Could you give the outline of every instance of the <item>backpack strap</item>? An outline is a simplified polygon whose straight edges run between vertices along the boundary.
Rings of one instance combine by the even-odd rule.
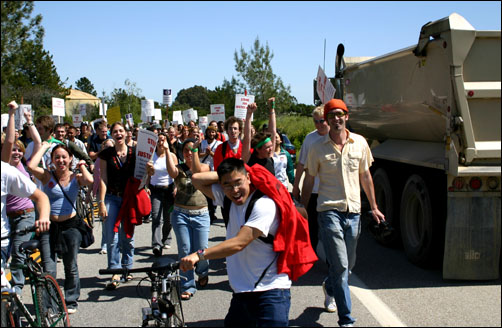
[[[185,173],[188,178],[191,178],[193,174],[189,167],[185,164],[187,163],[183,163],[176,165]]]
[[[222,159],[225,159],[227,149],[228,141],[224,141],[226,142],[223,142],[222,147]]]

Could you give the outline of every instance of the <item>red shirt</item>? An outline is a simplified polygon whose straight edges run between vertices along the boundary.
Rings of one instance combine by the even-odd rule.
[[[242,155],[242,143],[239,139],[239,144],[237,153],[234,153],[229,144],[228,141],[221,144],[217,147],[214,153],[215,153],[213,159],[214,166],[214,170],[216,171],[218,167],[223,160],[227,158],[234,158],[241,159]],[[222,153],[223,147],[227,147],[226,148],[225,156],[224,157]]]

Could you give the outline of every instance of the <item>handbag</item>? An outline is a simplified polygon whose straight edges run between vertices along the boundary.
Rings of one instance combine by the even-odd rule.
[[[51,171],[52,174],[54,178],[58,184],[65,197],[70,203],[76,212],[78,217],[80,218],[80,222],[77,228],[78,228],[81,233],[82,237],[80,247],[83,248],[87,248],[92,245],[95,241],[95,238],[93,234],[93,229],[87,221],[83,218],[79,216],[78,212],[73,203],[69,198],[62,187],[53,171]]]

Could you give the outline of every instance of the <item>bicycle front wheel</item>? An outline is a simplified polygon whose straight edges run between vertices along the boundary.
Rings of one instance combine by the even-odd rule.
[[[179,281],[172,281],[170,288],[170,300],[174,308],[174,313],[168,318],[167,325],[169,327],[184,327],[184,318],[183,314],[181,298],[180,293],[180,288]]]
[[[70,327],[70,323],[66,305],[61,289],[56,280],[49,274],[43,274],[36,286],[36,293],[38,306],[37,313],[40,317],[41,325],[47,327]]]

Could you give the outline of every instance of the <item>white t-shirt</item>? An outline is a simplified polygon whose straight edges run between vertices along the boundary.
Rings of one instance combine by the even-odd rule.
[[[323,137],[323,136],[319,134],[317,130],[314,130],[306,136],[301,147],[299,159],[299,163],[300,163],[305,166],[307,161],[308,152],[312,145],[319,142]],[[319,178],[320,177],[316,176],[314,181],[314,185],[312,191],[312,193],[318,193],[319,183]]]
[[[36,186],[32,181],[16,168],[2,161],[1,164],[1,237],[9,236],[10,230],[10,226],[6,211],[6,203],[7,195],[14,195],[20,197],[29,197],[35,192]],[[1,247],[7,247],[9,243],[9,239],[1,240]]]
[[[161,186],[166,187],[173,183],[173,180],[168,173],[166,165],[166,158],[167,154],[160,158],[155,151],[153,157],[153,162],[155,173],[151,178],[150,183],[155,186]]]
[[[286,273],[277,274],[277,263],[276,254],[273,250],[273,245],[266,243],[259,239],[255,239],[241,251],[231,256],[227,257],[227,271],[231,288],[236,293],[265,291],[273,289],[287,289],[291,287],[291,281]],[[245,213],[252,195],[252,193],[243,205],[238,206],[233,203],[230,208],[226,239],[232,238],[236,236],[243,225],[255,228],[261,231],[264,238],[269,234],[275,235],[279,225],[279,213],[277,212],[275,203],[269,197],[264,196],[257,200],[247,222],[245,224]],[[212,191],[215,198],[214,206],[223,206],[225,196],[222,187],[218,184],[212,185]],[[265,275],[256,288],[254,286],[261,276],[264,271],[274,260],[274,262],[268,269]]]
[[[275,177],[287,188],[289,187],[288,181],[287,170],[287,155],[283,153],[282,152],[278,154],[274,152],[273,157],[274,169],[275,173]]]
[[[205,153],[206,149],[209,145],[209,147],[213,153],[216,149],[222,142],[218,140],[214,139],[212,143],[208,145],[207,139],[203,139],[201,143],[201,154],[203,154],[199,156],[201,163],[209,164],[211,171],[214,171],[214,165],[213,156],[209,155],[206,157]],[[203,159],[206,158],[205,160]]]

